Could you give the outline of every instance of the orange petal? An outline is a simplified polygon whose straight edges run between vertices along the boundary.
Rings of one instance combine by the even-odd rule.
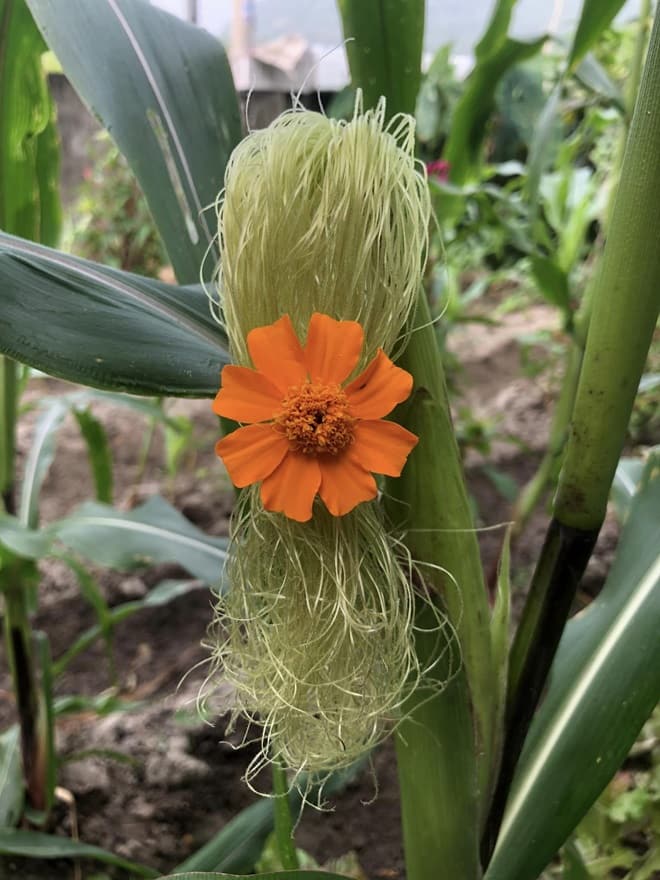
[[[217,414],[237,421],[250,423],[270,420],[279,409],[282,399],[282,393],[264,376],[249,368],[239,366],[229,365],[223,368],[221,376],[222,386],[213,403],[213,411]]]
[[[350,405],[352,415],[358,418],[370,420],[379,419],[385,416],[399,403],[407,399],[412,391],[413,383],[413,376],[397,366],[387,357],[383,351],[379,350],[375,358],[360,375],[344,389]]]
[[[308,376],[302,347],[296,335],[291,320],[287,314],[273,324],[253,329],[247,334],[247,343],[250,356],[256,369],[267,377],[284,394],[291,386],[302,384]]]
[[[266,510],[284,513],[288,518],[301,522],[311,519],[313,502],[321,482],[321,474],[316,456],[289,451],[277,468],[263,481],[261,489],[261,499]]]
[[[261,480],[270,475],[278,466],[288,451],[288,443],[284,437],[269,425],[251,425],[234,431],[217,442],[215,448],[217,455],[221,458],[234,485],[241,488]]]
[[[314,313],[310,320],[304,355],[310,378],[314,382],[341,384],[350,375],[357,365],[362,348],[364,336],[362,327],[356,321],[339,321],[320,313]]]
[[[330,513],[335,516],[341,516],[349,512],[359,503],[373,499],[377,494],[377,487],[374,477],[366,470],[351,456],[349,452],[335,456],[329,455],[323,455],[318,458],[322,477],[319,493]]]
[[[354,425],[354,441],[350,449],[351,458],[358,462],[364,468],[372,472],[396,477],[400,475],[409,454],[418,442],[418,437],[398,424],[382,420],[373,421],[361,420]]]

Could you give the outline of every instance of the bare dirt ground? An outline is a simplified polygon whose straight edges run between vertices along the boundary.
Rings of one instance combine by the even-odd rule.
[[[210,593],[199,589],[163,607],[145,609],[116,627],[115,656],[121,698],[135,704],[134,710],[100,717],[87,711],[61,718],[57,726],[57,746],[61,761],[58,784],[73,795],[79,838],[167,873],[204,843],[244,807],[257,800],[240,778],[252,753],[225,743],[222,717],[212,724],[200,721],[194,701],[204,676],[205,650],[202,645],[212,614]],[[450,341],[463,366],[456,380],[475,416],[495,424],[498,435],[516,435],[521,443],[495,441],[490,462],[520,487],[534,472],[545,444],[554,385],[547,371],[537,378],[521,378],[519,337],[533,326],[553,329],[554,312],[541,305],[506,317],[499,328],[468,325],[457,330]],[[194,443],[175,478],[164,473],[162,440],[157,434],[143,472],[137,470],[147,425],[140,416],[105,402],[93,407],[107,429],[115,459],[115,502],[126,509],[157,492],[165,496],[196,525],[213,535],[226,535],[232,502],[231,487],[212,449],[218,426],[207,401],[169,402],[169,411],[189,416],[194,421]],[[374,799],[374,779],[366,772],[333,801],[334,812],[305,811],[297,831],[297,844],[322,862],[354,849],[367,878],[403,878],[396,769],[392,745],[386,742],[375,758],[379,795]],[[94,623],[94,617],[68,570],[57,561],[43,563],[37,626],[48,633],[56,659],[81,631]],[[55,459],[43,490],[42,522],[53,521],[94,495],[84,445],[72,420],[61,430]],[[57,683],[57,694],[95,695],[112,687],[105,650],[99,643],[78,658]],[[510,506],[484,471],[482,457],[470,451],[466,460],[469,486],[483,527],[508,521]],[[100,583],[111,606],[142,596],[164,577],[182,574],[174,565],[124,574],[101,572]],[[67,880],[74,877],[72,863],[0,859],[0,878],[8,880]],[[515,587],[524,586],[540,546],[548,517],[542,509],[533,518],[514,551]],[[586,579],[594,590],[603,580],[616,543],[617,526],[608,520]],[[3,728],[14,716],[5,659],[0,654],[0,724]],[[502,531],[485,531],[480,538],[486,572],[495,565]],[[27,399],[71,389],[52,379],[32,380]],[[19,435],[20,461],[24,460],[33,431],[34,413],[22,418]],[[60,805],[56,812],[53,830],[61,834],[73,834],[71,809]],[[123,878],[128,875],[87,865],[83,876]],[[111,751],[125,756],[121,761],[108,757]]]

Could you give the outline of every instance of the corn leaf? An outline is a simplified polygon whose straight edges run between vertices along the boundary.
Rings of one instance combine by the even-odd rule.
[[[212,244],[215,233],[214,201],[223,184],[224,169],[230,153],[241,137],[238,103],[228,62],[222,44],[208,33],[140,0],[27,0],[34,17],[68,77],[86,103],[107,128],[139,180],[180,282],[196,282],[208,247],[212,252],[205,264],[209,278],[217,255]]]
[[[86,650],[101,636],[107,638],[115,625],[143,609],[165,605],[179,597],[192,591],[208,587],[204,582],[197,580],[178,581],[166,580],[148,592],[144,598],[123,603],[107,610],[107,614],[98,614],[99,622],[82,633],[53,664],[53,676],[56,677],[62,673],[73,659]],[[78,711],[76,702],[77,698],[65,698],[66,702],[56,701],[56,709],[58,713],[69,711]],[[107,697],[101,697],[99,706],[93,706],[94,711],[105,712]],[[114,706],[115,697],[110,697],[111,705]],[[107,711],[115,711],[111,708]]]
[[[649,458],[639,492],[633,501],[608,580],[600,596],[567,626],[553,666],[549,690],[530,731],[506,811],[495,854],[486,874],[486,880],[535,880],[575,828],[621,764],[648,716],[660,698],[660,475],[660,454],[656,453]]]
[[[22,524],[29,528],[37,528],[39,518],[38,504],[40,490],[54,457],[57,432],[69,410],[65,400],[52,400],[39,416],[36,422],[28,453],[25,462],[19,508],[19,518]]]
[[[160,875],[154,870],[122,858],[98,847],[67,838],[34,831],[0,828],[0,855],[20,856],[39,859],[52,859],[87,858],[124,868],[128,872],[136,877],[155,878]]]
[[[496,48],[480,60],[469,76],[463,94],[455,107],[449,138],[445,152],[445,156],[449,163],[450,182],[459,185],[466,183],[475,172],[481,161],[481,150],[487,134],[487,125],[494,110],[496,89],[503,76],[514,66],[530,58],[538,52],[545,41],[545,36],[531,42],[522,42],[508,38],[497,44]]]
[[[575,67],[584,57],[600,35],[611,23],[624,4],[625,0],[584,0],[582,11],[569,56],[568,64],[569,68]]]
[[[13,725],[0,735],[0,826],[13,826],[20,818],[23,806],[24,792],[21,769],[21,761],[19,743],[19,730],[17,725]]]
[[[194,576],[211,585],[219,585],[226,556],[227,539],[208,537],[162,498],[155,496],[139,507],[129,512],[118,511],[109,506],[92,502],[85,503],[70,516],[53,524],[50,532],[63,543],[95,563],[123,570],[146,564],[177,562]]]
[[[413,114],[421,81],[421,61],[424,31],[425,0],[409,0],[405,3],[395,0],[338,0],[345,38],[349,41],[346,46],[353,85],[362,89],[366,107],[374,107],[381,96],[386,95],[388,118],[400,112]]]
[[[274,828],[274,807],[273,798],[261,800],[243,810],[201,848],[178,866],[176,870],[186,876],[196,877],[203,876],[193,872],[215,871],[238,872],[243,875],[254,870],[255,864],[260,857],[265,843]],[[342,790],[362,769],[369,759],[368,754],[344,770],[333,773],[323,786],[321,793],[316,786],[309,793],[310,803],[320,794],[325,799]],[[289,792],[289,803],[294,814],[302,808],[302,796],[296,788]],[[299,779],[300,788],[304,788],[305,780]],[[323,873],[323,880],[329,876]]]
[[[284,871],[250,874],[251,880],[351,880],[342,875],[319,870],[291,870]],[[188,872],[186,873],[163,876],[158,880],[244,880],[245,875],[237,874],[198,872]]]
[[[33,239],[55,244],[59,231],[60,213],[57,191],[58,169],[58,149],[52,102],[41,66],[41,56],[46,47],[24,0],[0,0],[0,180],[4,182],[0,190],[0,228]]]
[[[106,432],[102,424],[93,414],[89,408],[83,409],[74,408],[73,412],[87,447],[87,451],[95,486],[97,501],[112,504],[113,485],[112,456]]]
[[[214,396],[219,385],[219,369],[229,358],[225,337],[211,316],[206,295],[200,287],[180,288],[76,258],[0,232],[0,287],[2,291],[2,320],[0,324],[0,352],[50,374],[89,386],[148,395],[195,397]]]

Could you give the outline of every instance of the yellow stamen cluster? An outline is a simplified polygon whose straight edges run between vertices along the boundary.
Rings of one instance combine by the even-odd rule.
[[[281,411],[275,418],[275,426],[284,433],[292,449],[306,454],[315,455],[323,453],[336,455],[353,441],[353,427],[355,420],[351,415],[347,397],[339,385],[326,385],[307,382],[299,386],[292,387],[283,401]]]

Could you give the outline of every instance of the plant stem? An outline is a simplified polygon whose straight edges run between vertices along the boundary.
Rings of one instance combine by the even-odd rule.
[[[577,389],[589,322],[594,281],[588,284],[581,306],[574,320],[575,331],[566,358],[566,367],[560,395],[554,410],[547,451],[537,471],[520,493],[514,508],[514,537],[520,534],[546,488],[554,482],[558,473],[560,461],[565,445]],[[630,73],[626,87],[626,110],[615,158],[609,176],[612,188],[602,222],[603,232],[607,232],[612,211],[616,184],[620,172],[632,115],[639,88],[648,35],[651,6],[651,0],[643,0]]]
[[[389,516],[403,530],[405,542],[429,591],[438,595],[456,632],[463,667],[444,692],[429,699],[424,690],[410,699],[408,720],[402,724],[397,742],[408,880],[421,880],[444,875],[469,880],[481,876],[478,861],[478,829],[489,798],[495,763],[496,676],[491,657],[490,616],[477,542],[447,398],[444,375],[425,297],[420,294],[412,337],[399,363],[415,377],[413,396],[396,412],[400,422],[420,438],[400,478],[388,481],[386,499]],[[421,666],[440,659],[431,652],[441,652],[445,645],[418,635]]]
[[[534,713],[542,692],[571,607],[577,586],[586,567],[598,535],[598,529],[588,532],[564,526],[553,518],[548,530],[511,652],[509,664],[508,693],[505,722],[505,741],[497,784],[482,844],[482,864],[486,866],[494,850],[508,795],[520,754]]]
[[[415,384],[412,396],[397,412],[400,422],[418,436],[420,440],[400,478],[387,482],[390,517],[405,529],[405,540],[413,558],[420,563],[422,576],[440,595],[449,618],[457,632],[476,719],[482,782],[486,780],[492,756],[494,701],[496,675],[491,663],[490,612],[477,539],[468,498],[460,456],[453,427],[441,357],[437,345],[427,302],[422,291],[419,298],[412,337],[398,364],[413,375]]]
[[[588,531],[600,527],[605,515],[608,495],[624,442],[628,423],[660,308],[660,249],[656,240],[660,223],[660,164],[657,159],[660,148],[660,114],[657,97],[660,92],[660,16],[656,16],[647,61],[629,136],[607,241],[594,295],[586,348],[567,449],[554,507],[556,518],[563,524]]]
[[[300,866],[293,836],[293,827],[289,797],[289,788],[285,770],[278,759],[273,759],[272,769],[274,800],[274,822],[278,853],[283,870],[297,870]]]
[[[14,471],[16,415],[17,411],[17,365],[12,359],[0,355],[0,491],[5,512],[15,514],[14,485],[15,476]]]
[[[21,570],[24,564],[23,560],[16,559],[1,570],[0,587],[5,599],[5,634],[7,651],[18,712],[24,777],[28,803],[34,810],[43,811],[47,808],[47,751],[42,734],[42,710],[39,692],[39,679],[32,634],[28,613],[25,588],[22,582]]]
[[[473,880],[481,876],[478,855],[478,821],[479,809],[473,739],[470,735],[472,720],[469,696],[464,670],[460,670],[441,693],[435,695],[423,689],[414,690],[404,709],[407,715],[397,731],[395,739],[400,788],[403,833],[406,857],[406,869],[409,880],[449,877]],[[423,664],[434,661],[435,639],[433,632],[419,632],[416,641],[418,655]],[[436,620],[428,609],[422,609],[418,625],[431,631]],[[448,655],[446,661],[433,673],[438,679],[451,674],[450,659]],[[453,648],[458,655],[460,649],[457,643]]]
[[[657,231],[660,226],[660,109],[656,98],[660,91],[660,15],[656,15],[647,59],[624,158],[620,182],[600,270],[594,286],[585,351],[564,460],[554,504],[553,518],[531,585],[529,596],[511,653],[505,763],[502,769],[483,847],[486,861],[494,844],[520,751],[557,647],[578,585],[603,521],[611,484],[625,439],[628,422],[660,308],[660,250],[657,246]]]

